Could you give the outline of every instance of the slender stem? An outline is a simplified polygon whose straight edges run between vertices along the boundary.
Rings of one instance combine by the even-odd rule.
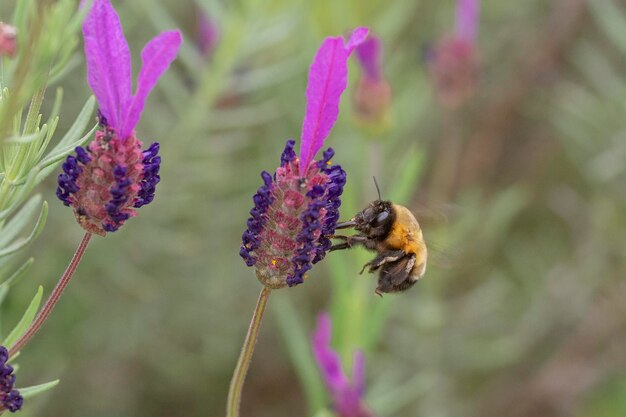
[[[226,417],[239,417],[239,408],[241,400],[242,391],[246,375],[249,368],[263,318],[264,313],[271,290],[264,286],[259,296],[250,324],[231,382],[228,395]]]
[[[68,266],[42,308],[38,313],[34,320],[26,331],[14,345],[9,348],[9,357],[14,356],[19,350],[25,346],[41,327],[51,313],[76,270],[87,247],[92,234],[87,231],[83,237]]]

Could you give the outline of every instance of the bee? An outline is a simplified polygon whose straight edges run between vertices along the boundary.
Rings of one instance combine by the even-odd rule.
[[[370,274],[379,270],[378,285],[374,293],[380,296],[384,293],[402,292],[413,286],[425,273],[427,261],[427,249],[419,223],[410,210],[403,206],[382,200],[376,179],[374,179],[378,193],[378,200],[373,201],[363,210],[357,213],[351,220],[337,224],[336,229],[345,229],[352,228],[359,233],[351,236],[333,235],[329,237],[344,241],[331,246],[330,251],[349,249],[356,245],[361,245],[370,250],[377,252],[377,256],[362,267],[361,275],[367,267]]]

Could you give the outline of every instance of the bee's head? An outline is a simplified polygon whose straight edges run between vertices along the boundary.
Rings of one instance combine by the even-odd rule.
[[[369,204],[369,206],[359,213],[352,219],[355,229],[373,238],[386,235],[389,231],[393,222],[393,218],[392,203],[388,201],[376,200]]]

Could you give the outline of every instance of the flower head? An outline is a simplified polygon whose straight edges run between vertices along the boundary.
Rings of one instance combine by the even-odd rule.
[[[14,412],[20,410],[23,403],[23,399],[18,390],[13,388],[15,381],[15,376],[13,373],[13,367],[7,363],[9,356],[8,350],[4,346],[0,346],[0,413],[4,410],[9,410],[10,412]]]
[[[15,27],[6,23],[0,22],[0,56],[3,55],[7,56],[11,58],[15,57],[17,49],[17,31]]]
[[[370,128],[379,128],[375,130],[384,130],[390,123],[390,110],[392,99],[391,88],[382,71],[382,60],[383,48],[381,39],[377,35],[370,34],[368,38],[360,45],[356,49],[356,54],[359,63],[362,69],[362,74],[356,89],[354,98],[355,114],[360,122]]]
[[[89,232],[104,236],[108,232],[116,231],[128,219],[136,215],[135,209],[153,201],[156,184],[161,180],[158,174],[161,159],[157,155],[160,144],[154,143],[144,150],[134,131],[144,107],[148,94],[176,56],[183,38],[179,31],[166,31],[152,39],[142,50],[142,66],[138,78],[136,92],[132,95],[131,62],[130,53],[117,14],[108,0],[95,0],[83,26],[88,72],[88,82],[98,101],[100,128],[87,148],[76,147],[76,156],[68,156],[63,166],[64,173],[59,174],[57,195],[67,206],[71,206],[80,225]]]
[[[240,254],[248,266],[254,266],[259,280],[265,285],[272,288],[297,285],[303,282],[307,271],[324,257],[332,242],[325,236],[333,233],[339,216],[340,196],[346,181],[345,171],[338,165],[332,165],[330,161],[334,154],[332,147],[327,149],[320,160],[314,160],[315,156],[322,147],[338,116],[340,98],[347,85],[347,61],[353,49],[365,39],[368,29],[357,28],[346,44],[341,37],[328,37],[319,49],[310,68],[306,94],[307,102],[302,131],[299,157],[295,151],[295,140],[288,140],[274,175],[264,171],[261,175],[264,183],[253,197],[254,205],[243,236]]]
[[[477,75],[476,40],[480,5],[478,0],[457,0],[455,32],[442,38],[427,54],[427,61],[430,74],[433,79],[440,103],[445,107],[454,108],[466,102],[474,94]]]
[[[365,386],[365,364],[362,352],[356,352],[353,357],[352,382],[344,373],[339,355],[331,347],[331,320],[328,314],[323,313],[318,316],[317,325],[312,337],[312,348],[314,356],[332,399],[335,411],[339,417],[372,417],[372,413],[367,408],[362,400]]]

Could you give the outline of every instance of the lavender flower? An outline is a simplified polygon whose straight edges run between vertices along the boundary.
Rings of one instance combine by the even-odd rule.
[[[479,19],[479,0],[457,0],[456,25],[453,34],[443,37],[434,48],[428,51],[427,60],[430,74],[434,81],[439,101],[444,107],[455,108],[466,102],[473,94],[475,90],[477,74],[476,43],[476,37]]]
[[[326,385],[330,393],[335,411],[339,417],[372,417],[373,415],[367,408],[362,400],[365,384],[365,366],[363,353],[358,351],[354,354],[353,359],[352,382],[343,372],[340,358],[337,352],[330,347],[331,337],[331,320],[328,314],[323,313],[318,316],[317,325],[312,337],[312,347],[313,353]]]
[[[264,171],[261,175],[264,183],[253,197],[254,205],[243,236],[240,254],[248,266],[254,266],[259,280],[268,288],[280,288],[286,285],[293,286],[303,282],[307,271],[324,257],[332,242],[325,236],[333,234],[339,215],[340,198],[346,181],[346,172],[338,165],[332,165],[330,161],[334,154],[332,147],[327,149],[320,160],[315,161],[314,157],[322,147],[338,117],[340,98],[347,85],[347,61],[353,49],[363,42],[369,30],[365,28],[357,28],[346,44],[341,37],[329,37],[321,45],[310,68],[306,93],[307,102],[305,116],[302,128],[300,152],[298,157],[294,150],[295,140],[288,140],[281,157],[280,164],[273,175]]]
[[[135,135],[134,131],[144,107],[148,95],[160,77],[176,57],[182,38],[179,31],[166,31],[152,39],[142,50],[142,66],[138,79],[136,92],[132,96],[131,57],[117,14],[108,0],[95,0],[83,26],[88,72],[88,82],[98,101],[100,126],[93,140],[86,149],[77,146],[75,156],[68,156],[63,166],[64,173],[59,175],[57,195],[66,205],[72,207],[78,222],[88,232],[101,235],[118,230],[127,219],[136,215],[136,209],[153,201],[156,186],[160,179],[158,174],[161,160],[158,155],[159,143],[154,143],[142,152],[142,143]]]
[[[8,350],[4,346],[0,346],[0,413],[4,410],[8,410],[12,413],[21,409],[23,403],[23,399],[18,390],[13,388],[16,378],[13,372],[13,367],[7,363],[9,356]]]
[[[4,55],[10,58],[14,58],[16,54],[17,48],[17,31],[15,27],[6,23],[0,22],[0,56]]]
[[[355,113],[359,121],[368,127],[373,128],[386,128],[390,124],[389,113],[392,99],[391,88],[382,71],[382,64],[383,48],[381,39],[377,35],[370,34],[366,41],[356,48],[356,54],[359,63],[362,69],[362,74],[356,89],[354,99],[354,103]]]
[[[210,16],[205,13],[202,9],[198,8],[197,21],[197,41],[201,54],[205,57],[210,57],[220,41],[221,32],[218,23]]]

